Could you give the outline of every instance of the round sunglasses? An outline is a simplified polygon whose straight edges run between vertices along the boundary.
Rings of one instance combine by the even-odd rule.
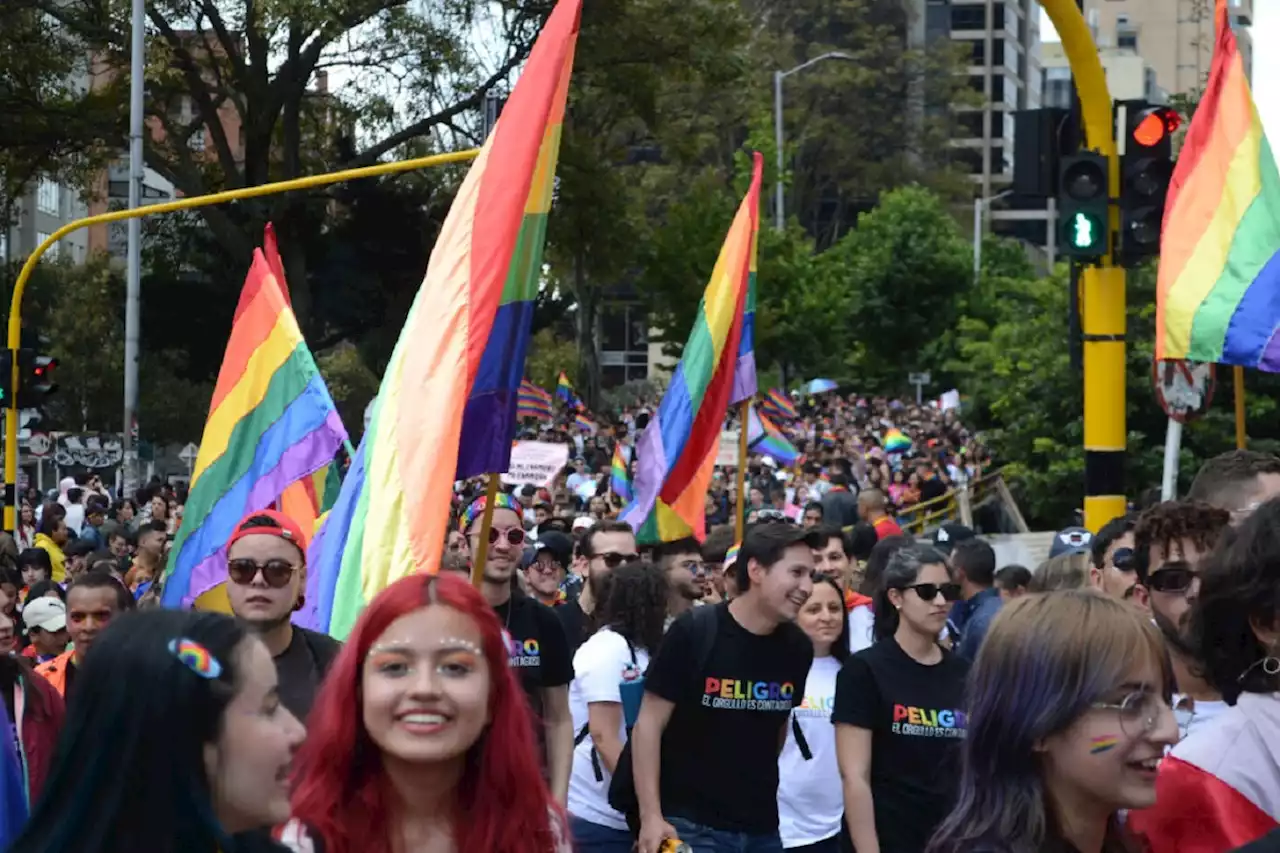
[[[229,579],[239,585],[250,585],[260,571],[268,586],[277,589],[287,585],[298,567],[287,560],[275,559],[259,562],[249,558],[238,558],[227,561]]]

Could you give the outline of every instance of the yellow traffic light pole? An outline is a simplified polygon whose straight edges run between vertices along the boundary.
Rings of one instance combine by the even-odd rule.
[[[1099,266],[1084,268],[1082,280],[1081,314],[1084,372],[1085,526],[1094,531],[1125,512],[1124,477],[1126,437],[1125,339],[1126,327],[1125,270],[1115,265],[1119,215],[1115,200],[1119,197],[1121,176],[1112,121],[1112,103],[1101,61],[1085,20],[1074,0],[1042,0],[1041,4],[1050,17],[1060,37],[1078,92],[1087,147],[1105,156],[1108,163],[1109,206],[1108,250]]]
[[[7,491],[13,489],[5,501],[3,521],[5,531],[15,531],[17,518],[18,421],[17,388],[19,377],[17,353],[21,345],[21,309],[25,288],[39,260],[54,243],[71,232],[90,226],[203,207],[239,200],[319,187],[352,180],[404,172],[471,160],[479,154],[479,148],[459,151],[310,176],[227,191],[86,217],[64,225],[40,243],[26,260],[20,271],[13,290],[8,326],[8,349],[13,352],[10,394],[6,409],[4,447],[4,479]]]

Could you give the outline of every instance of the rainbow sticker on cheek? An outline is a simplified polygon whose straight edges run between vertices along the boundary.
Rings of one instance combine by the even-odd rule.
[[[1106,735],[1104,736],[1092,738],[1090,744],[1090,750],[1091,754],[1100,754],[1108,751],[1116,747],[1119,742],[1119,738],[1113,735]]]
[[[176,639],[169,642],[168,650],[185,666],[200,677],[211,680],[219,677],[222,671],[221,664],[211,652],[199,643],[188,639]]]

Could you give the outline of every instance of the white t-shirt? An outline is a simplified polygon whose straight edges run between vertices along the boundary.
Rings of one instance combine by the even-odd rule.
[[[874,614],[870,605],[860,605],[852,609],[847,615],[849,647],[850,653],[856,653],[871,646],[874,641]]]
[[[793,712],[800,726],[812,755],[812,760],[805,760],[796,743],[792,725],[788,721],[785,744],[779,758],[779,784],[777,794],[780,835],[784,849],[805,846],[830,838],[840,833],[844,812],[843,796],[836,756],[834,727],[831,721],[837,676],[841,665],[835,658],[829,656],[814,659],[806,681],[804,701]]]
[[[631,651],[624,637],[606,627],[590,637],[578,650],[574,657],[575,677],[570,687],[570,702],[575,738],[588,723],[588,706],[592,703],[621,703],[620,685],[623,681],[642,676],[649,664],[649,655],[642,649],[636,647],[633,660]],[[597,781],[592,759],[593,741],[589,734],[575,746],[568,795],[567,810],[573,816],[590,823],[623,831],[628,828],[624,816],[609,805],[607,797],[611,774],[603,762],[598,763],[604,779]],[[625,742],[626,732],[624,722],[619,728],[619,736]]]

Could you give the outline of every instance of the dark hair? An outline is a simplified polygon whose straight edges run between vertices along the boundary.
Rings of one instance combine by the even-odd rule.
[[[1243,509],[1239,504],[1242,496],[1236,493],[1244,486],[1248,485],[1259,476],[1266,474],[1280,474],[1280,457],[1255,451],[1237,449],[1214,457],[1204,463],[1198,471],[1187,495],[1187,500],[1202,501],[1216,507],[1232,511]]]
[[[735,543],[736,535],[732,525],[719,525],[712,528],[702,546],[701,553],[703,560],[708,563],[723,564],[729,548]]]
[[[1267,628],[1276,627],[1280,610],[1280,498],[1265,503],[1245,521],[1233,535],[1227,538],[1200,568],[1200,590],[1189,614],[1188,639],[1202,670],[1201,675],[1233,706],[1241,693],[1267,693],[1280,689],[1280,678],[1266,673],[1260,661],[1268,657],[1280,657],[1274,649],[1268,649],[1258,640],[1251,623]]]
[[[51,558],[46,550],[38,548],[29,548],[24,550],[18,555],[17,565],[20,570],[30,567],[43,569],[51,578],[53,570]]]
[[[117,597],[118,610],[122,612],[134,610],[136,603],[132,594],[120,581],[108,573],[95,571],[89,571],[74,579],[66,588],[68,600],[71,592],[78,589],[98,589],[109,588],[115,590]]]
[[[908,534],[891,536],[880,539],[872,549],[865,566],[863,580],[858,590],[860,594],[875,598],[880,590],[881,582],[886,566],[894,553],[903,548],[913,546],[915,542],[914,538]]]
[[[603,533],[626,533],[634,536],[634,531],[630,525],[625,522],[614,520],[600,520],[586,530],[581,540],[581,553],[583,557],[590,558],[596,556],[593,550],[593,539],[596,534]]]
[[[851,654],[849,648],[849,628],[848,613],[846,609],[842,616],[840,633],[833,642],[830,652],[832,657],[837,661],[843,664]],[[818,584],[823,583],[831,587],[836,593],[843,609],[844,609],[844,591],[839,578],[829,574],[815,574],[814,579],[815,589]]]
[[[965,576],[971,583],[985,588],[993,586],[996,564],[996,558],[993,548],[986,542],[976,537],[963,540],[955,544],[950,555],[952,569],[964,572]]]
[[[1136,523],[1136,514],[1129,513],[1115,518],[1105,524],[1093,537],[1090,546],[1092,562],[1093,566],[1098,569],[1104,568],[1106,553],[1112,545],[1126,534],[1133,531]]]
[[[84,492],[83,488],[76,487],[74,488],[68,489],[66,494],[68,502],[72,504],[79,504],[83,498]]]
[[[996,585],[1002,590],[1011,592],[1020,588],[1025,588],[1031,583],[1032,573],[1026,566],[1019,564],[1009,564],[998,570],[995,574]]]
[[[675,555],[692,553],[701,556],[701,546],[694,537],[690,536],[667,542],[662,542],[651,547],[650,558],[655,564],[660,564],[668,558]]]
[[[64,508],[59,504],[53,503],[44,505],[35,533],[51,537],[58,528],[64,522],[66,513]]]
[[[37,582],[29,587],[26,598],[24,600],[24,606],[31,601],[37,598],[45,596],[50,590],[54,591],[59,599],[65,603],[66,599],[66,593],[63,587],[59,584],[51,580],[46,580]]]
[[[735,569],[735,577],[740,595],[750,589],[748,566],[751,559],[769,569],[781,560],[787,549],[793,546],[802,544],[812,548],[820,547],[827,540],[818,538],[813,531],[792,524],[762,523],[749,526],[744,535]]]
[[[84,557],[89,555],[94,550],[95,545],[87,540],[82,538],[77,538],[67,544],[63,550],[66,557]]]
[[[851,533],[848,538],[852,558],[862,561],[868,560],[872,551],[879,540],[878,533],[873,525],[867,522],[859,521],[854,525]]]
[[[94,493],[89,496],[86,501],[86,515],[98,513],[106,514],[108,508],[108,500],[99,494]]]
[[[822,524],[809,529],[818,543],[818,548],[824,548],[831,539],[839,539],[842,551],[848,559],[853,557],[850,539],[839,526],[827,524]]]
[[[1139,580],[1145,584],[1148,579],[1150,564],[1150,550],[1157,545],[1168,555],[1173,543],[1187,541],[1206,554],[1213,549],[1222,533],[1230,526],[1231,515],[1226,511],[1203,502],[1187,500],[1161,503],[1144,511],[1137,520],[1134,531],[1134,562]]]
[[[166,522],[158,520],[151,520],[139,525],[137,532],[137,538],[141,538],[144,533],[151,532],[155,532],[168,535],[168,528]]]
[[[655,655],[664,634],[667,606],[668,584],[664,573],[654,564],[643,561],[636,561],[619,566],[600,579],[600,600],[591,617],[592,633],[600,627],[608,627],[625,638],[629,645],[644,649],[651,657]]]
[[[818,501],[810,501],[804,506],[802,514],[812,510],[816,510],[819,516],[825,519],[825,514],[822,503]]]
[[[76,687],[41,798],[10,853],[110,853],[145,850],[160,853],[207,853],[234,848],[214,815],[204,757],[204,747],[218,738],[224,712],[240,684],[240,648],[247,636],[232,617],[214,613],[155,609],[125,615],[108,626],[78,669]],[[176,639],[188,639],[204,647],[222,666],[218,678],[205,678],[187,669],[168,647]]]
[[[883,573],[883,581],[874,598],[873,610],[875,618],[873,632],[877,641],[892,637],[898,628],[900,614],[889,600],[888,591],[894,589],[902,590],[916,581],[920,571],[924,566],[936,564],[946,567],[946,556],[933,547],[925,545],[912,545],[896,549],[888,560]]]

